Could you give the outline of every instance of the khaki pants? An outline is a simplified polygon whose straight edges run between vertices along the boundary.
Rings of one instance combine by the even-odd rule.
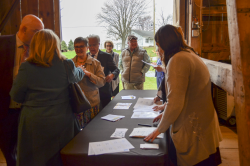
[[[143,82],[139,83],[132,83],[122,82],[123,84],[123,89],[128,90],[143,90]]]

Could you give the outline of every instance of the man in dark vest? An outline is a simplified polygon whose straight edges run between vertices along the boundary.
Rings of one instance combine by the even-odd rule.
[[[10,97],[9,93],[13,83],[13,81],[18,73],[19,68],[21,64],[28,56],[29,49],[29,45],[34,34],[38,31],[44,28],[42,21],[37,17],[33,15],[26,15],[23,19],[19,28],[19,31],[14,35],[10,35],[0,36],[0,71],[0,78],[2,79],[0,83],[0,148],[3,153],[5,158],[8,166],[16,166],[16,155],[17,135],[18,119],[20,111],[21,104],[14,102]]]
[[[137,37],[133,35],[129,35],[127,39],[128,41],[128,48],[124,49],[121,54],[119,60],[118,66],[121,71],[121,77],[123,85],[124,90],[131,90],[135,89],[139,90],[143,90],[143,84],[145,81],[145,73],[149,70],[150,66],[150,65],[143,63],[145,62],[150,63],[150,58],[147,53],[147,51],[139,47],[137,41]],[[143,60],[144,62],[141,61]]]

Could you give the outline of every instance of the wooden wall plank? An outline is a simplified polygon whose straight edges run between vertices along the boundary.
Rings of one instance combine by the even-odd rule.
[[[18,32],[19,26],[21,22],[20,7],[20,3],[16,4],[18,5],[15,9],[14,11],[8,20],[8,21],[3,30],[1,33],[1,35],[7,35],[16,34]],[[3,11],[8,12],[14,0],[12,1],[4,0],[0,3],[4,2],[5,8],[7,8]]]
[[[20,2],[14,12],[10,18],[10,20],[9,20],[11,23],[11,34],[16,34],[18,32],[20,24],[21,24],[22,17],[21,16],[21,11]]]
[[[21,1],[22,13],[22,17],[26,16],[27,14],[31,14],[35,15],[39,17],[39,13],[38,11],[39,5],[38,7],[39,3],[38,5],[38,0],[23,0]]]
[[[2,21],[9,10],[11,6],[12,2],[13,1],[7,0],[1,0],[0,3],[0,22],[2,22]]]
[[[60,0],[54,0],[54,11],[55,27],[55,32],[58,36],[61,40],[61,15],[60,4]]]
[[[185,27],[186,23],[186,19],[185,14],[186,16],[186,9],[185,11],[186,6],[184,5],[186,5],[185,1],[187,0],[180,0],[180,7],[179,12],[180,10],[179,18],[180,16],[179,20],[179,24],[182,29],[182,30],[184,34],[184,35],[185,40],[187,35],[186,34],[186,25]]]
[[[238,9],[244,9],[250,8],[250,4],[248,0],[227,0],[227,8],[228,22],[230,45],[230,49],[233,69],[234,91],[235,108],[236,112],[237,130],[238,135],[239,147],[240,165],[243,166],[249,165],[250,161],[250,85],[250,55],[249,57],[250,49],[250,12],[245,13],[237,12]]]
[[[52,0],[39,0],[39,18],[41,18],[43,22],[46,29],[50,29],[54,31],[55,30],[54,21],[54,1]]]
[[[210,75],[211,82],[218,86],[227,92],[231,95],[233,95],[233,86],[232,69],[232,65],[223,63],[210,60],[202,58],[201,58],[206,65],[209,71]]]

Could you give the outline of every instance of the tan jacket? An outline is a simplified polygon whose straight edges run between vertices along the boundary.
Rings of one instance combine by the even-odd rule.
[[[91,107],[97,106],[100,102],[99,88],[105,85],[105,76],[100,62],[89,55],[88,56],[85,65],[84,65],[87,71],[91,72],[91,77],[84,76],[84,78],[79,82],[78,83],[84,92],[85,95],[89,101],[91,105]],[[76,66],[77,56],[76,56],[72,59]]]
[[[171,136],[176,149],[178,166],[191,166],[196,164],[207,158],[212,154],[216,152],[216,148],[219,147],[219,142],[222,139],[217,116],[213,104],[211,94],[211,84],[209,71],[201,59],[193,53],[182,51],[176,54],[169,60],[166,71],[165,78],[165,85],[167,100],[163,116],[158,126],[158,130],[162,133],[165,132],[171,124]]]
[[[137,47],[132,53],[129,48],[124,49],[121,54],[121,58],[120,62],[119,67],[122,72],[121,71],[121,76],[122,82],[133,83],[140,83],[145,82],[145,73],[149,70],[150,66],[146,64],[143,63],[142,60],[146,61],[145,58],[146,57],[148,63],[150,63],[150,59],[146,51],[146,50],[143,49],[139,47]]]

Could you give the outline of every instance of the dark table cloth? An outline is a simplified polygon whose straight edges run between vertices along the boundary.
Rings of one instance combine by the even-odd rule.
[[[129,136],[133,129],[133,128],[140,127],[137,123],[148,124],[152,124],[153,119],[131,119],[133,112],[133,108],[135,104],[139,97],[152,97],[156,96],[156,90],[123,90],[91,121],[74,139],[72,139],[61,151],[61,155],[63,162],[64,166],[78,166],[82,165],[103,166],[111,166],[115,165],[120,166],[144,165],[142,166],[151,165],[167,165],[168,160],[167,149],[167,139],[165,133],[163,139],[155,139],[154,143],[159,144],[160,149],[156,150],[144,150],[140,149],[140,145],[145,143],[142,138],[130,138]],[[110,137],[114,132],[116,128],[128,128],[125,137],[135,148],[130,150],[130,152],[115,153],[107,154],[100,155],[88,156],[88,152],[89,142],[93,142],[104,141],[114,139]],[[122,115],[126,117],[116,122],[112,122],[100,119],[102,117],[109,114]],[[133,103],[128,110],[113,110],[114,106],[118,103]],[[122,100],[121,97],[126,95],[133,95],[137,98],[133,100]]]

